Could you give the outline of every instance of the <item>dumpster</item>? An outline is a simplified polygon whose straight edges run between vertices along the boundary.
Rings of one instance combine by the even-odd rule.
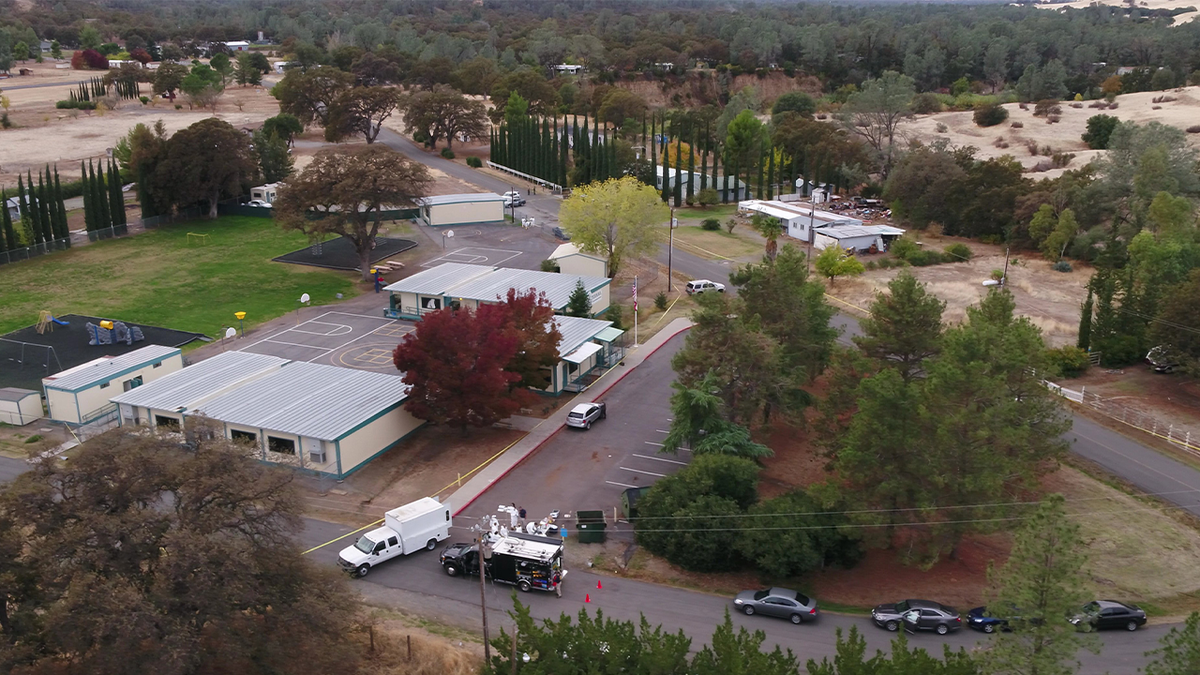
[[[647,487],[639,487],[629,488],[624,491],[622,495],[621,507],[625,519],[632,522],[637,516],[637,511],[636,502],[651,488]]]
[[[577,511],[578,540],[581,543],[604,543],[606,538],[606,523],[603,511]]]

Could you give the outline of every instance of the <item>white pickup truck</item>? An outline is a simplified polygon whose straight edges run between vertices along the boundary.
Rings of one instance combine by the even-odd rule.
[[[339,554],[339,565],[345,570],[358,577],[366,576],[372,567],[390,559],[420,550],[434,550],[438,543],[450,537],[448,530],[452,523],[451,507],[432,498],[424,498],[384,513],[385,526],[364,533],[355,544],[344,549]]]

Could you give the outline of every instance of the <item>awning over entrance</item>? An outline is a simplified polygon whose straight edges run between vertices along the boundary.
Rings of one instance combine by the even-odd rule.
[[[601,350],[602,346],[595,343],[590,342],[582,345],[577,349],[564,357],[566,361],[577,364],[580,364],[597,352]]]
[[[623,330],[612,327],[607,327],[597,334],[594,339],[595,339],[601,342],[610,343],[614,341],[624,334]]]

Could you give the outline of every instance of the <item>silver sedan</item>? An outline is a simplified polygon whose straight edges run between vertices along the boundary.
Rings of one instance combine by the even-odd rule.
[[[798,625],[806,621],[815,621],[818,615],[817,601],[797,592],[786,588],[773,587],[768,589],[742,591],[735,597],[734,604],[737,609],[747,615],[760,614],[789,619],[794,624]]]

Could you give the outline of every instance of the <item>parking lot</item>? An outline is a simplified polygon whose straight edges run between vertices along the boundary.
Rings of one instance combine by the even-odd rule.
[[[498,505],[515,503],[526,508],[530,518],[539,519],[555,509],[569,514],[579,510],[605,510],[610,519],[626,488],[647,486],[677,471],[691,459],[690,453],[682,450],[678,455],[658,454],[671,420],[669,401],[674,374],[670,366],[671,356],[682,347],[685,333],[672,339],[602,397],[608,408],[606,419],[596,422],[590,430],[565,428],[547,442],[534,454],[493,485],[462,513],[463,522],[470,523],[477,517],[494,514]]]
[[[287,359],[384,372],[396,372],[392,360],[392,352],[403,336],[415,329],[411,323],[382,317],[335,311],[325,311],[319,315],[302,321],[297,325],[278,331],[242,347],[240,351],[272,355]]]

